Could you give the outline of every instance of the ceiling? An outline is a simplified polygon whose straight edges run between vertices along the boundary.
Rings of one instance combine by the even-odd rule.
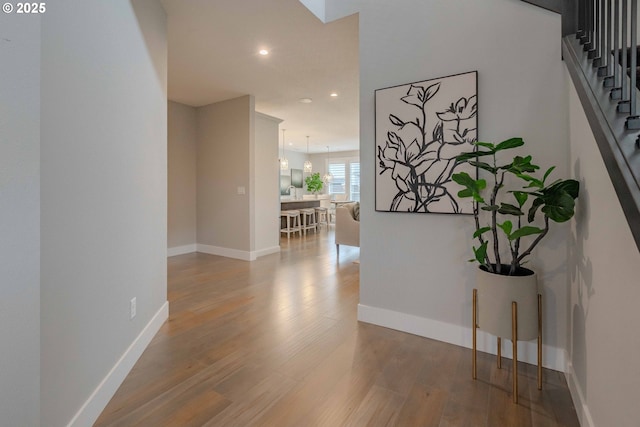
[[[353,15],[325,25],[297,0],[161,0],[168,15],[168,96],[170,100],[193,106],[201,106],[249,94],[254,95],[256,111],[282,119],[279,129],[286,129],[285,136],[288,150],[306,152],[306,135],[310,136],[309,151],[313,153],[325,153],[329,145],[331,151],[359,150],[359,115],[358,16]],[[264,57],[257,52],[266,48],[270,53]],[[312,103],[300,103],[301,98],[312,98]],[[338,97],[330,97],[331,92],[336,92]],[[282,131],[279,136],[282,144]]]

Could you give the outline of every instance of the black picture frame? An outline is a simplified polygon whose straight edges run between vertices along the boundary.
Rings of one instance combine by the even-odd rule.
[[[473,214],[472,201],[458,198],[457,193],[461,188],[451,178],[452,173],[464,171],[476,176],[476,169],[469,165],[456,162],[455,157],[460,153],[472,151],[477,140],[478,124],[477,96],[478,92],[478,71],[471,71],[457,74],[379,89],[375,90],[375,210],[379,212],[404,212],[458,214]]]

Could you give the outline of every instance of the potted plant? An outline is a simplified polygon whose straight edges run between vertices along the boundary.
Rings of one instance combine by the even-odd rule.
[[[317,196],[317,195],[323,188],[323,182],[321,178],[319,173],[313,173],[313,174],[305,178],[305,182],[307,191]]]
[[[558,223],[567,221],[573,217],[575,204],[579,191],[579,183],[574,179],[557,180],[547,185],[547,180],[555,166],[549,167],[541,179],[533,175],[540,167],[532,163],[532,156],[516,156],[507,163],[498,164],[497,153],[525,145],[522,138],[512,138],[498,144],[479,142],[474,144],[478,149],[457,156],[457,162],[465,162],[490,174],[491,188],[487,188],[487,180],[482,178],[474,179],[467,172],[455,173],[452,177],[455,182],[464,187],[457,195],[462,198],[473,198],[474,206],[475,231],[472,237],[479,242],[478,248],[473,247],[475,258],[469,261],[477,261],[483,270],[495,274],[511,276],[527,275],[522,266],[526,258],[544,237],[548,234],[551,220]],[[504,186],[506,176],[518,178],[523,187],[507,191]],[[500,248],[501,236],[509,245],[509,261],[504,264]],[[538,213],[543,213],[544,229],[534,225],[523,225],[522,219],[526,216],[527,224],[532,224]],[[522,238],[536,235],[534,240],[524,250],[521,246]],[[489,224],[483,226],[480,217],[481,211],[489,212],[490,218]],[[498,199],[501,193],[511,194],[511,203]],[[507,217],[504,221],[499,222],[499,215]],[[488,156],[489,162],[481,161]],[[489,189],[488,198],[484,196]],[[488,249],[491,240],[491,251]]]
[[[532,156],[516,156],[503,163],[497,159],[504,152],[524,145],[523,138],[512,138],[497,144],[477,141],[475,151],[464,153],[456,157],[457,162],[465,162],[480,169],[490,179],[474,178],[465,172],[453,174],[452,179],[464,188],[457,193],[460,198],[472,198],[475,224],[473,239],[478,242],[473,247],[474,258],[469,261],[480,264],[477,276],[477,295],[474,289],[474,350],[475,346],[475,327],[480,328],[498,337],[498,347],[501,337],[515,338],[513,324],[517,325],[516,331],[518,340],[531,340],[538,336],[541,347],[539,315],[540,303],[535,272],[522,266],[532,251],[549,232],[551,222],[561,223],[573,218],[576,199],[579,193],[579,183],[572,179],[547,181],[555,167],[548,168],[540,178],[536,174],[540,167],[532,163]],[[543,227],[536,225],[535,220],[541,216]],[[511,190],[507,189],[506,182],[516,183]],[[512,302],[517,303],[515,323]],[[514,360],[518,359],[514,344]],[[517,401],[517,392],[513,399]],[[539,350],[539,367],[541,363]]]

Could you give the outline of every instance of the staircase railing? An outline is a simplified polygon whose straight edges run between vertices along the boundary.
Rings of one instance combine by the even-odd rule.
[[[565,36],[569,34],[575,34],[577,30],[577,11],[576,9],[578,0],[522,0],[522,1],[562,15],[562,35]]]
[[[607,169],[638,247],[640,250],[640,119],[638,105],[638,57],[640,50],[637,46],[637,33],[638,29],[637,0],[574,0],[575,11],[573,16],[563,17],[563,23],[572,21],[576,23],[577,33],[563,37],[563,55]]]

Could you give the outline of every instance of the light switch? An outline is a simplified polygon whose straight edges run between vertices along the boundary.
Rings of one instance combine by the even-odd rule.
[[[240,195],[244,195],[245,193],[245,188],[244,186],[241,186],[237,187],[237,194]]]

